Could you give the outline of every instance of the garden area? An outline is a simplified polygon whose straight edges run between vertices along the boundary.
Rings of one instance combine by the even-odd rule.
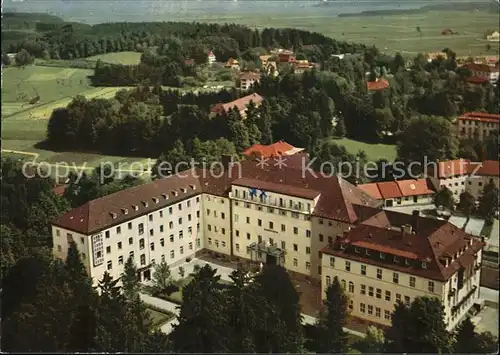
[[[161,309],[155,307],[151,305],[147,305],[147,311],[150,317],[150,319],[152,323],[153,328],[158,328],[169,321],[173,318],[174,318],[174,314],[171,313]]]

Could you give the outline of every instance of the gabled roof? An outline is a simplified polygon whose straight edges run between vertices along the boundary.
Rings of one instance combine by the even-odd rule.
[[[244,155],[249,156],[265,157],[269,158],[270,157],[274,157],[286,155],[292,155],[296,153],[300,152],[304,150],[303,148],[297,148],[281,140],[269,145],[265,145],[255,144],[248,148],[243,152]]]
[[[211,112],[218,113],[227,112],[232,109],[236,106],[237,110],[240,111],[244,110],[250,103],[252,101],[257,105],[263,102],[263,97],[255,93],[243,97],[231,102],[227,103],[221,103],[217,104],[212,107]]]
[[[500,71],[499,70],[499,69],[486,64],[468,63],[467,63],[462,66],[462,67],[470,70],[473,72],[486,72],[491,73]]]
[[[339,240],[322,250],[323,253],[353,260],[440,281],[447,281],[459,268],[465,268],[468,273],[474,268],[474,255],[485,245],[479,239],[475,238],[447,221],[421,217],[387,210],[382,210],[349,231]],[[405,225],[412,225],[416,228],[407,233],[400,228]],[[393,255],[400,258],[398,263],[392,262]],[[373,251],[368,257],[364,249]],[[377,253],[384,253],[384,258],[380,257]],[[426,268],[422,267],[422,262],[426,263]],[[344,244],[344,249],[340,248],[340,244]],[[446,266],[446,259],[448,259],[448,266]],[[405,258],[409,261],[407,265]]]
[[[369,184],[364,184],[358,185],[358,187],[372,197],[378,200],[382,200],[383,199],[378,187],[377,183],[367,183]]]
[[[367,87],[368,91],[373,91],[382,90],[387,88],[390,86],[388,80],[386,79],[380,79],[374,82],[367,81]]]
[[[434,194],[434,191],[429,188],[427,179],[416,179],[400,180],[396,181],[401,192],[404,197],[410,196],[427,195]]]
[[[467,112],[458,117],[458,120],[474,121],[485,122],[500,123],[500,114],[494,114],[478,112]]]
[[[437,171],[435,171],[435,167],[433,165],[429,166],[428,171],[429,175],[441,179],[455,176],[459,176],[467,174],[467,167],[470,161],[462,159],[456,159],[458,160],[440,161],[437,162]]]
[[[400,190],[398,184],[394,181],[386,181],[388,182],[383,182],[377,183],[380,193],[383,198],[383,199],[398,198],[402,197],[403,195]]]
[[[477,176],[500,176],[500,161],[488,160],[481,162],[470,162],[467,167],[468,173]]]

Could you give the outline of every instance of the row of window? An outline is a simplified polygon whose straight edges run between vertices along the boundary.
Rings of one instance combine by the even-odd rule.
[[[258,195],[250,193],[245,190],[243,190],[241,195],[244,200],[248,198],[254,201],[257,200],[264,203],[268,200],[270,203],[271,198],[262,193]],[[307,206],[307,211],[311,211],[311,204],[309,203],[305,204],[299,201],[298,202],[290,199],[288,202],[288,208],[302,210]],[[286,204],[285,199],[281,198],[275,198],[275,202],[279,207],[286,208]],[[234,195],[237,199],[240,195],[239,190],[235,189],[234,191]]]
[[[278,209],[278,211],[279,215],[283,216],[287,216],[288,215],[288,211],[280,209]],[[299,219],[301,215],[297,212],[290,212],[291,217],[294,218]],[[311,219],[310,215],[306,214],[303,215],[304,220],[309,220]],[[274,208],[270,207],[267,207],[267,211],[270,213],[274,213]],[[263,211],[263,207],[257,204],[256,209],[259,211]],[[244,206],[249,209],[251,208],[251,204],[249,203],[245,203]],[[239,206],[239,202],[235,200],[234,204],[235,206]]]
[[[368,315],[372,315],[374,314],[376,318],[381,318],[381,308],[377,307],[375,307],[372,305],[367,305],[364,303],[360,303],[360,306],[359,311],[364,314],[367,313]],[[384,319],[388,321],[391,320],[391,311],[387,310],[384,310]]]

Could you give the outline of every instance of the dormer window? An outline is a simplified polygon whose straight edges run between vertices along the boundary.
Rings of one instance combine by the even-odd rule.
[[[345,250],[345,244],[343,243],[340,244],[340,249],[343,250]]]
[[[161,194],[164,199],[167,200],[169,199],[169,195],[165,193],[163,193]]]
[[[422,264],[421,262],[422,268],[426,269],[427,267],[427,263],[426,262],[422,262]]]
[[[128,209],[124,208],[121,209],[121,210],[123,214],[127,215],[128,213]]]
[[[368,257],[370,254],[370,253],[369,249],[365,249],[365,253]]]
[[[405,263],[406,265],[410,265],[410,261],[406,258],[405,259]]]
[[[159,201],[159,199],[155,197],[152,198],[152,199],[154,203],[158,203]]]
[[[356,253],[359,253],[359,249],[360,248],[356,247],[354,249]]]
[[[393,259],[395,263],[399,263],[399,260],[397,256],[394,256]]]
[[[385,258],[385,254],[381,252],[380,253],[380,258],[384,260]]]
[[[113,212],[110,213],[110,214],[113,219],[116,219],[117,218],[117,214]]]
[[[196,190],[196,186],[192,184],[189,185],[192,190]]]
[[[138,211],[138,206],[136,205],[132,205],[132,206],[134,210],[134,211]]]
[[[143,207],[148,207],[148,203],[146,201],[142,201],[142,204],[145,206]]]
[[[181,190],[181,192],[185,193],[188,191],[186,190],[188,189],[184,188],[179,189]]]
[[[179,195],[178,194],[178,192],[176,191],[172,191],[172,194],[175,196]]]

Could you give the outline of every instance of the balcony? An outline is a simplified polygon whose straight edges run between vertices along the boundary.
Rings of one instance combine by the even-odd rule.
[[[471,297],[472,297],[477,289],[477,286],[474,285],[468,293],[461,299],[459,303],[452,307],[452,313],[456,313],[465,302]]]
[[[298,203],[286,204],[282,201],[281,203],[278,198],[273,198],[266,196],[258,196],[256,195],[243,197],[239,194],[237,195],[232,192],[229,193],[229,198],[234,200],[239,201],[246,203],[250,202],[256,204],[268,207],[272,207],[280,209],[289,211],[298,215],[298,213],[307,214],[311,214],[314,209],[313,203]]]
[[[255,262],[262,262],[268,264],[280,265],[283,266],[285,262],[285,256],[286,252],[275,245],[272,245],[266,242],[254,242],[247,247],[247,250],[250,254],[250,259]]]

